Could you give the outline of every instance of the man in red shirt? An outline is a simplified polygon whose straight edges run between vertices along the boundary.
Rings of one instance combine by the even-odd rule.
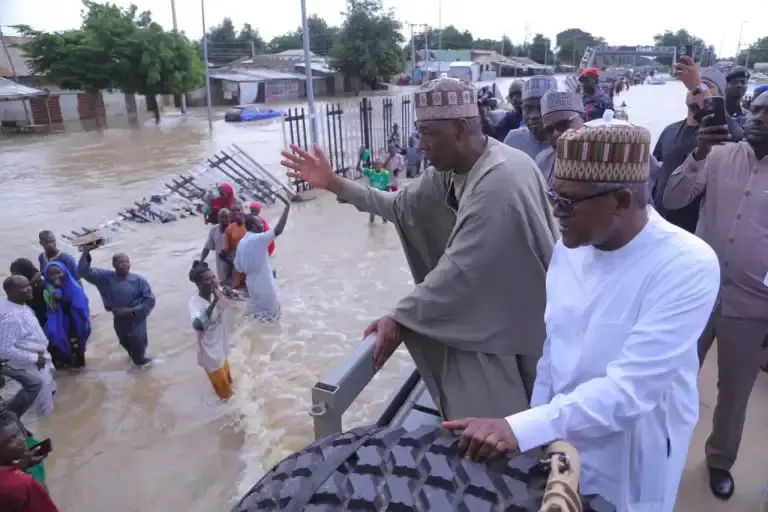
[[[45,457],[36,455],[27,448],[25,435],[19,427],[18,423],[9,415],[0,415],[0,510],[4,511],[33,512],[59,512],[44,487],[23,470],[39,463]]]

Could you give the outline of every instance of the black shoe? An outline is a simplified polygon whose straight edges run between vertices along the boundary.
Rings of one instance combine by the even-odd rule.
[[[727,470],[717,468],[709,467],[709,482],[712,493],[717,497],[723,500],[729,500],[735,491],[735,484],[731,473]]]

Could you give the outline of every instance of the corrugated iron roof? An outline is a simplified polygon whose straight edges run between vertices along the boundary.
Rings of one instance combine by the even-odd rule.
[[[0,78],[0,101],[14,101],[36,96],[44,96],[48,94],[46,91],[25,86],[4,78]]]
[[[334,74],[337,72],[326,64],[320,63],[311,63],[310,66],[313,71],[317,71],[324,74]],[[302,61],[301,63],[296,63],[295,66],[297,68],[305,69],[305,65]]]
[[[250,75],[243,74],[239,73],[213,73],[208,76],[212,79],[224,80],[234,82],[262,82],[265,81],[261,78]]]
[[[257,77],[266,80],[295,79],[304,79],[304,76],[296,73],[283,72],[265,68],[233,68],[230,70],[234,73]]]
[[[0,40],[0,76],[5,77],[13,77],[13,70],[20,77],[34,75],[27,64],[26,59],[22,51],[12,45],[30,42],[30,38],[19,37],[15,36],[3,36]],[[10,56],[10,61],[7,57]]]

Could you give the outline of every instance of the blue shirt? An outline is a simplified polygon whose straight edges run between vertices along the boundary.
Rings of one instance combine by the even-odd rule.
[[[72,277],[77,281],[79,281],[80,277],[78,270],[78,265],[73,256],[65,252],[60,251],[57,257],[50,261],[56,261],[63,264],[67,269]],[[46,257],[45,252],[40,252],[38,259],[40,270],[42,273],[50,262]]]
[[[583,101],[587,115],[589,120],[601,119],[606,110],[614,110],[613,102],[611,98],[602,92],[599,91],[593,95],[583,97]]]
[[[96,287],[101,295],[105,309],[110,312],[123,308],[136,308],[136,314],[131,317],[114,317],[134,320],[145,320],[155,306],[156,300],[148,282],[142,277],[132,273],[123,278],[119,277],[114,271],[95,268],[91,267],[91,256],[87,253],[83,253],[78,265],[79,274],[83,279]]]
[[[548,140],[538,141],[527,127],[523,127],[510,131],[504,140],[504,144],[524,152],[532,159],[535,159],[538,154],[543,150],[551,146]]]

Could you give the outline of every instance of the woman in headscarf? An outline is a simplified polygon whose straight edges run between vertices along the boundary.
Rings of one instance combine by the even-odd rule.
[[[51,262],[44,271],[44,297],[48,310],[45,331],[50,343],[49,348],[54,365],[57,369],[62,367],[81,368],[85,366],[85,355],[86,343],[91,331],[89,304],[88,298],[83,289],[72,276],[64,265],[58,262]]]
[[[47,316],[47,308],[44,297],[43,290],[43,279],[41,273],[31,260],[24,258],[18,258],[11,263],[10,268],[11,275],[18,275],[26,277],[32,285],[33,291],[33,298],[26,303],[35,313],[41,327],[45,327]]]
[[[218,223],[218,211],[225,208],[231,210],[236,199],[233,187],[225,182],[218,185],[219,196],[213,199],[210,205],[210,208],[207,213],[207,223],[212,224]]]

